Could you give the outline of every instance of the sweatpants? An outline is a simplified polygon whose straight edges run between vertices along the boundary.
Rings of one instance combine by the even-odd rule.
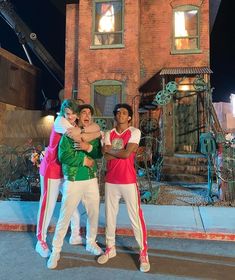
[[[147,234],[146,225],[144,219],[143,214],[140,203],[140,196],[137,184],[117,184],[105,183],[105,201],[106,223],[106,243],[107,247],[111,247],[115,245],[116,220],[119,209],[119,203],[121,198],[123,198],[126,204],[128,215],[130,219],[134,234],[136,240],[139,246],[140,252],[147,255]]]
[[[46,241],[47,233],[50,222],[54,211],[58,196],[60,191],[62,191],[62,187],[64,180],[65,179],[50,179],[43,176],[40,176],[41,195],[40,198],[38,214],[37,221],[37,228],[36,232],[37,238],[40,241]],[[78,235],[80,232],[80,215],[77,208],[75,210],[71,218],[71,229],[72,235]]]
[[[88,219],[87,218],[86,240],[87,244],[92,243],[96,241],[97,232],[98,228],[99,206],[100,199],[97,178],[93,179],[86,180],[80,181],[71,181],[65,180],[63,187],[63,194],[61,207],[60,212],[59,219],[57,223],[53,240],[52,244],[53,246],[53,252],[60,252],[62,248],[65,235],[66,235],[72,214],[77,207],[81,200],[86,210]]]

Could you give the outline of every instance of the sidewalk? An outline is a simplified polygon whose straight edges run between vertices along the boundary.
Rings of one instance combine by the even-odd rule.
[[[142,205],[149,236],[153,237],[174,238],[204,239],[211,240],[216,240],[235,241],[235,208],[229,207],[205,207],[161,205]],[[0,201],[0,231],[35,231],[36,227],[36,221],[38,206],[38,202],[10,201]],[[120,208],[117,223],[117,234],[122,235],[133,235],[126,209],[125,204],[120,204]],[[104,234],[105,230],[105,217],[104,204],[100,204],[99,234]],[[59,213],[60,203],[57,203],[55,211],[51,223],[50,231],[54,231],[55,226]],[[83,206],[78,206],[81,214],[81,226],[84,230],[86,222],[86,214]]]

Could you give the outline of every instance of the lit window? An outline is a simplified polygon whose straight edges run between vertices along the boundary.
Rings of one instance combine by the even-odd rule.
[[[174,38],[173,47],[174,51],[179,52],[185,52],[199,49],[199,10],[194,7],[190,7],[186,6],[188,7],[183,7],[177,8],[174,12]]]
[[[123,42],[123,0],[103,1],[98,0],[94,0],[94,19],[93,30],[94,34],[93,41],[93,45],[98,46],[108,46],[121,45]]]
[[[93,97],[93,101],[95,112],[95,116],[109,117],[113,117],[113,109],[116,104],[121,102],[122,96],[122,84],[118,82],[114,81],[100,81],[96,84],[94,84]]]

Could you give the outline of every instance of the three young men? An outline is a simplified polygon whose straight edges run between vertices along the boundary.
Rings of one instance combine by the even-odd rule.
[[[141,135],[140,130],[129,125],[133,115],[132,108],[126,103],[116,105],[113,112],[117,126],[105,134],[105,144],[103,148],[103,152],[107,162],[107,172],[105,180],[105,201],[106,223],[106,250],[104,254],[95,242],[98,224],[98,214],[99,194],[96,176],[95,158],[100,157],[100,141],[97,139],[88,143],[83,141],[78,142],[78,151],[75,150],[73,141],[68,136],[63,136],[59,146],[59,158],[61,162],[66,181],[64,186],[64,190],[62,203],[59,220],[56,227],[55,235],[53,241],[53,248],[52,253],[48,261],[48,268],[52,269],[56,267],[59,259],[62,246],[72,213],[77,206],[80,200],[84,201],[91,227],[89,241],[87,244],[87,250],[92,252],[96,255],[100,255],[96,261],[100,264],[104,264],[111,258],[116,256],[115,240],[116,222],[119,206],[119,202],[122,197],[125,201],[129,217],[133,228],[134,234],[140,250],[140,272],[148,272],[150,269],[150,265],[147,252],[147,232],[142,210],[140,204],[140,196],[137,183],[136,172],[134,162]],[[79,125],[85,126],[90,124],[93,111],[91,105],[84,105],[80,108],[79,117]]]

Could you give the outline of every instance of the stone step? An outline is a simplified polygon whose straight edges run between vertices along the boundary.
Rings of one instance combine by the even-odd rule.
[[[202,156],[194,157],[188,157],[185,155],[180,156],[176,155],[177,156],[164,156],[164,164],[168,164],[183,165],[197,166],[200,165],[207,166],[207,160],[206,158]]]
[[[163,165],[161,171],[161,180],[173,182],[178,182],[176,181],[182,182],[199,183],[203,183],[207,182],[207,158],[200,154],[176,154],[173,156],[164,156]]]
[[[198,175],[188,174],[161,174],[161,181],[174,182],[182,182],[199,183],[207,183],[207,176]]]
[[[162,170],[161,168],[162,173],[173,174],[186,174],[203,175],[207,175],[207,166],[203,165],[183,165],[167,164],[163,163],[163,165]]]

